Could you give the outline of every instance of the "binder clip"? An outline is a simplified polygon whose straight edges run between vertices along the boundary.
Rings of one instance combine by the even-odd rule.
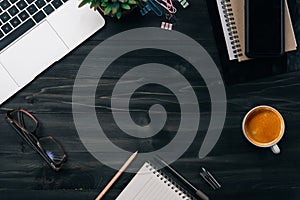
[[[174,14],[169,13],[165,13],[165,18],[168,23],[172,23],[174,26],[176,23],[177,19]]]
[[[174,14],[169,13],[165,13],[165,22],[164,20],[161,24],[161,28],[167,30],[172,30],[175,25],[176,25],[176,20],[177,20]]]
[[[151,7],[149,5],[145,5],[145,7],[141,8],[140,11],[141,15],[144,16],[150,11],[151,11]]]
[[[185,0],[178,0],[180,4],[181,4],[183,8],[185,8],[190,4]]]
[[[158,16],[162,16],[163,13],[162,12],[155,3],[151,0],[147,0],[147,2],[142,2],[142,0],[139,0],[139,3],[138,4],[140,8],[140,12],[142,16],[144,16],[151,11],[152,11]]]
[[[144,16],[150,11],[151,11],[151,7],[145,4],[142,0],[138,0],[137,5],[139,6],[141,15]]]
[[[162,22],[161,27],[163,29],[168,30],[172,30],[173,26],[173,24],[165,22]]]

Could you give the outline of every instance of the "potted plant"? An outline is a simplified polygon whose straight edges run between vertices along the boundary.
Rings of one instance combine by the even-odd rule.
[[[86,4],[90,4],[90,8],[96,9],[99,8],[104,14],[112,17],[117,17],[115,18],[120,19],[124,14],[128,13],[132,10],[137,6],[137,1],[135,0],[82,0],[79,6],[80,7],[81,7]],[[146,0],[142,0],[144,1]]]

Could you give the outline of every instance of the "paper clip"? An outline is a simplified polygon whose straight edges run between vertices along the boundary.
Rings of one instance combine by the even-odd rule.
[[[167,0],[163,0],[163,2],[167,5],[165,5],[159,1],[157,0],[154,1],[161,6],[168,11],[168,12],[173,14],[177,12],[177,10],[173,5],[171,0],[170,4]]]
[[[172,30],[173,26],[173,24],[165,22],[162,22],[161,27],[163,29],[168,30]]]
[[[211,173],[204,168],[202,167],[203,172],[200,173],[201,177],[211,186],[214,190],[222,188],[221,187],[221,186],[218,182],[211,174]]]
[[[177,10],[173,5],[173,0],[165,0],[163,1],[167,4],[166,5],[168,8],[169,13],[172,13],[173,14],[177,12]]]
[[[190,4],[185,0],[178,0],[184,9],[185,8]]]
[[[163,13],[159,8],[152,0],[148,0],[146,3],[146,8],[147,6],[148,5],[154,13],[158,16],[162,16],[163,14]]]

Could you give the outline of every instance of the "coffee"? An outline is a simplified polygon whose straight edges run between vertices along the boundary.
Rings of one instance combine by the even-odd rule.
[[[276,111],[266,107],[262,107],[252,111],[247,117],[244,125],[245,133],[251,142],[259,146],[266,144],[266,145],[273,142],[280,138],[283,132],[284,127],[284,123],[282,118],[280,114],[276,112]]]

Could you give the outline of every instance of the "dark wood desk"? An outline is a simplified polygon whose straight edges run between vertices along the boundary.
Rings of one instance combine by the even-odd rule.
[[[55,64],[19,93],[0,107],[0,162],[0,199],[94,199],[105,186],[116,171],[104,165],[95,159],[84,147],[77,134],[72,115],[72,89],[75,78],[80,65],[89,52],[97,45],[110,36],[128,29],[147,26],[159,27],[162,20],[153,15],[149,15],[144,18],[140,17],[138,11],[119,22],[107,18],[107,26],[60,61]],[[300,115],[299,107],[300,73],[296,72],[273,76],[274,65],[269,65],[262,71],[257,69],[256,63],[234,64],[234,71],[238,66],[246,68],[239,70],[241,76],[248,73],[248,77],[231,77],[233,83],[236,78],[244,83],[230,85],[226,84],[227,100],[227,115],[225,125],[220,138],[217,144],[206,158],[199,160],[198,155],[205,131],[200,129],[194,142],[181,158],[171,165],[180,172],[189,180],[200,188],[213,199],[234,199],[238,200],[257,199],[288,199],[295,200],[300,199],[300,176],[298,172],[300,165],[298,158],[300,139],[298,134]],[[62,170],[57,173],[52,171],[29,146],[20,140],[14,130],[4,121],[5,111],[18,107],[22,107],[34,113],[41,123],[39,132],[45,135],[53,135],[62,143],[68,155],[68,159]],[[273,106],[281,112],[286,122],[286,133],[279,145],[283,152],[279,155],[275,155],[268,149],[260,149],[249,144],[242,134],[241,125],[242,119],[246,112],[253,107],[262,104]],[[205,0],[193,0],[189,9],[185,10],[179,9],[178,16],[178,23],[174,30],[184,33],[193,38],[206,48],[217,64],[220,66],[218,51],[224,57],[224,53],[217,50],[215,40]],[[215,175],[222,185],[221,191],[213,191],[199,176],[201,166],[206,167]],[[104,199],[114,199],[129,181],[133,175],[125,172]],[[288,55],[288,70],[294,70],[299,67],[298,51]],[[266,77],[253,81],[244,81],[254,77]],[[209,99],[205,99],[200,103],[209,106]],[[207,122],[209,116],[204,116],[202,120]],[[144,145],[153,143],[150,138]],[[298,14],[294,6],[292,14]],[[257,76],[252,76],[253,70]],[[105,115],[105,109],[100,112]],[[176,111],[174,115],[181,114]],[[115,137],[114,141],[119,142]],[[142,145],[137,143],[137,147]]]

